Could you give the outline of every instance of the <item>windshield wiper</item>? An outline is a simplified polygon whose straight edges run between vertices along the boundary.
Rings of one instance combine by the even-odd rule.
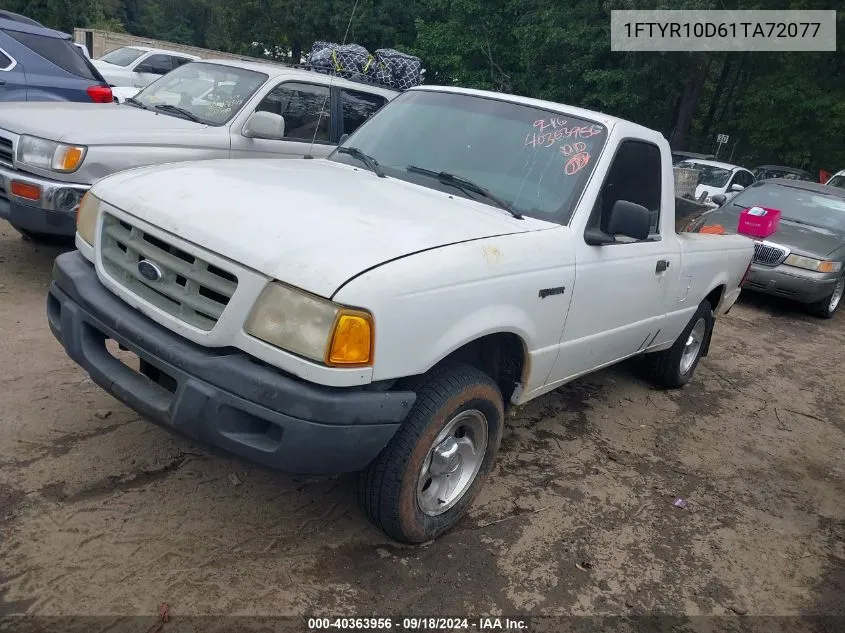
[[[190,121],[198,123],[205,123],[189,111],[183,108],[169,104],[160,104],[153,107],[156,109],[167,112],[172,112],[182,116]]]
[[[460,176],[448,172],[442,171],[438,172],[409,164],[405,171],[426,175],[437,179],[444,184],[450,185],[463,191],[475,193],[491,201],[502,209],[507,210],[515,219],[521,219],[524,217],[515,210],[511,205],[480,185]]]
[[[124,103],[137,107],[144,109],[148,109],[145,105],[134,97],[130,97],[126,99],[125,98]]]
[[[338,147],[338,153],[348,154],[358,159],[362,162],[379,177],[382,178],[386,177],[377,160],[365,153],[356,147],[346,146]]]

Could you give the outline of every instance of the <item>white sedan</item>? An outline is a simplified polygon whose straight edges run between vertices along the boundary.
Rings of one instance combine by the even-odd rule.
[[[198,56],[166,50],[143,47],[128,46],[116,49],[91,62],[112,87],[133,87],[139,89],[145,87],[160,77],[186,63],[199,60]]]
[[[696,159],[682,161],[676,165],[677,167],[694,169],[700,172],[699,182],[695,191],[695,199],[707,203],[712,203],[712,197],[720,193],[729,196],[743,190],[755,182],[755,177],[749,170],[732,164],[708,160],[701,160]]]

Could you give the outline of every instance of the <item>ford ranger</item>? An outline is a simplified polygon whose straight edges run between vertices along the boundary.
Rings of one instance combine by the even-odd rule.
[[[675,389],[688,382],[709,349],[715,319],[732,308],[752,258],[753,242],[744,236],[676,233],[670,146],[660,133],[595,112],[529,98],[457,88],[428,86],[407,90],[382,109],[324,159],[208,161],[134,169],[97,181],[79,206],[75,251],[57,257],[47,305],[50,327],[69,355],[103,388],[144,416],[170,429],[291,474],[335,474],[360,471],[359,502],[366,516],[393,538],[408,543],[427,542],[450,528],[464,514],[494,465],[508,405],[520,405],[592,371],[640,354],[656,384]],[[135,366],[126,365],[112,351],[114,342],[137,357]]]

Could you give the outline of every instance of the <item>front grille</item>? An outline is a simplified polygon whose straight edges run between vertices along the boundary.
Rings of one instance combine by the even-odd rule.
[[[759,242],[755,242],[754,247],[754,254],[753,261],[758,264],[774,267],[779,265],[784,261],[788,254],[788,250],[780,247],[765,243]]]
[[[210,263],[109,214],[105,214],[101,239],[101,256],[105,270],[122,285],[135,294],[171,315],[191,325],[207,331],[214,327],[237,288],[237,279],[235,275],[214,266]],[[163,272],[160,280],[152,281],[139,274],[138,263],[142,260],[150,260]]]
[[[11,140],[6,138],[0,137],[0,162],[9,166],[13,166],[13,144]]]

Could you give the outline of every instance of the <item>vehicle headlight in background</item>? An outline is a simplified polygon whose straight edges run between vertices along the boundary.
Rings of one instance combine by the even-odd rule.
[[[792,254],[787,257],[784,262],[787,265],[809,270],[826,273],[839,272],[842,266],[841,262],[828,261]]]
[[[373,362],[373,320],[371,315],[365,311],[350,309],[277,282],[273,282],[266,287],[256,302],[245,324],[245,331],[252,336],[287,351],[336,367],[353,367],[370,366]]]
[[[17,162],[21,164],[42,169],[65,173],[75,172],[83,162],[87,150],[85,146],[68,145],[32,136],[23,135],[19,139],[17,149]]]
[[[77,232],[86,243],[93,246],[95,242],[97,221],[101,205],[101,200],[89,192],[86,192],[79,204],[77,212]]]

